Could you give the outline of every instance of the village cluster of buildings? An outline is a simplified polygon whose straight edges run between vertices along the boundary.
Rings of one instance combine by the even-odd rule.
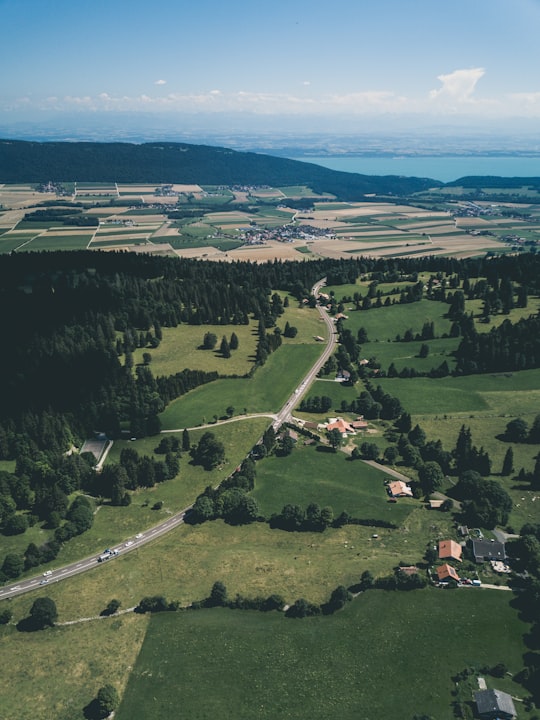
[[[438,559],[447,561],[436,568],[438,582],[445,584],[451,581],[461,584],[481,585],[480,581],[470,580],[462,578],[455,567],[451,565],[448,561],[462,562],[463,544],[450,539],[438,541]],[[489,540],[476,538],[470,540],[472,554],[476,563],[490,562],[493,569],[497,572],[509,572],[509,568],[505,561],[507,557],[504,543],[493,539]]]
[[[308,225],[294,225],[289,224],[273,228],[266,228],[254,226],[244,230],[244,242],[248,245],[263,244],[270,241],[286,242],[291,243],[297,240],[303,240],[308,241],[323,237],[330,239],[334,239],[335,235],[323,229]]]

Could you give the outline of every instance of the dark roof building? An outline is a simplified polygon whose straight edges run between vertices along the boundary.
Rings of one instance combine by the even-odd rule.
[[[506,560],[505,544],[498,541],[473,539],[472,541],[472,547],[474,558],[476,562],[482,562],[488,560],[497,560],[502,561]]]
[[[516,716],[516,712],[511,695],[501,691],[491,689],[475,692],[475,700],[477,705],[478,713],[483,720],[510,720]]]

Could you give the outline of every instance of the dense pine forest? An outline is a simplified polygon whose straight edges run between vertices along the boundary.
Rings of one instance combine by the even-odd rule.
[[[140,144],[120,143],[56,142],[35,142],[12,140],[0,140],[0,177],[2,181],[14,183],[65,182],[173,183],[219,185],[308,185],[317,193],[331,193],[342,199],[349,200],[362,199],[366,193],[385,195],[405,195],[441,185],[437,180],[392,176],[380,177],[333,171],[314,164],[296,161],[255,153],[234,151],[226,148],[165,142]]]
[[[528,293],[539,294],[539,260],[535,255],[459,261],[447,258],[369,260],[364,258],[349,261],[321,260],[308,263],[211,263],[197,260],[150,257],[124,253],[70,253],[14,254],[0,258],[0,311],[6,342],[1,361],[0,457],[12,457],[13,451],[6,439],[22,432],[43,448],[64,448],[71,432],[83,437],[97,428],[116,436],[123,421],[128,421],[143,435],[147,424],[157,428],[157,416],[170,400],[213,378],[190,367],[178,377],[154,379],[149,367],[132,371],[132,353],[136,347],[159,345],[162,328],[183,324],[245,325],[253,317],[265,328],[274,327],[278,311],[272,298],[273,289],[287,290],[299,300],[309,297],[309,289],[317,279],[326,276],[329,284],[353,283],[359,276],[370,272],[373,279],[393,281],[425,271],[448,278],[431,297],[449,303],[448,316],[454,321],[452,333],[464,337],[457,352],[459,373],[532,368],[540,365],[538,318],[532,317],[513,324],[508,320],[488,333],[477,333],[470,318],[463,312],[464,298],[483,298],[486,307],[508,311],[515,301],[526,307]],[[412,290],[401,299],[406,302],[422,297]],[[262,360],[271,347],[262,348],[257,359]]]

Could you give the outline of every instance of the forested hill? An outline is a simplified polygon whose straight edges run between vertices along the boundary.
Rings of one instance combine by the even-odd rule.
[[[225,148],[181,143],[157,142],[144,144],[84,142],[36,142],[13,140],[0,140],[0,182],[69,182],[173,183],[219,185],[309,185],[314,191],[331,193],[345,200],[359,199],[367,193],[401,196],[443,184],[435,180],[394,176],[371,176],[335,171],[312,164],[250,152],[240,152]]]

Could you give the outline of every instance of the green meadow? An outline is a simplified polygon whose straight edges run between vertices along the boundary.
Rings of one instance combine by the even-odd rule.
[[[399,398],[407,411],[415,415],[458,414],[468,412],[483,411],[498,415],[521,415],[533,418],[539,410],[540,390],[540,370],[519,371],[521,372],[438,378],[413,378],[404,380],[393,378],[381,378],[378,382],[389,392]]]
[[[382,370],[387,371],[392,362],[399,373],[404,367],[413,368],[419,372],[429,373],[431,369],[436,368],[446,361],[451,372],[454,368],[456,363],[452,353],[458,348],[460,338],[441,338],[432,340],[405,342],[382,342],[368,343],[362,346],[362,357],[369,358],[373,357],[381,363]],[[429,355],[424,358],[419,357],[420,349],[425,344],[429,349]]]
[[[379,470],[359,461],[352,461],[343,453],[334,454],[325,446],[301,446],[303,436],[299,436],[299,446],[287,457],[272,456],[257,464],[256,486],[253,495],[258,502],[261,513],[266,516],[279,512],[286,503],[298,504],[304,509],[311,501],[323,506],[332,506],[336,518],[343,510],[355,518],[380,520],[400,525],[418,505],[418,501],[405,498],[395,504],[389,503],[384,484],[385,475],[383,467]]]
[[[380,341],[378,342],[394,341],[397,335],[403,336],[407,329],[411,329],[413,334],[421,333],[424,323],[433,322],[435,335],[439,337],[450,332],[451,323],[444,315],[448,312],[448,307],[445,303],[427,300],[408,304],[397,304],[387,307],[375,308],[365,311],[347,311],[349,319],[345,321],[345,327],[351,330],[354,336],[360,327],[366,328],[369,342]]]
[[[330,617],[289,620],[276,613],[241,612],[218,609],[153,617],[117,716],[121,720],[136,717],[171,718],[181,706],[184,716],[200,720],[223,716],[241,720],[287,718],[295,720],[339,718],[373,720],[400,720],[421,713],[443,720],[454,718],[451,676],[470,666],[492,665],[503,660],[514,674],[522,667],[522,637],[527,629],[501,593],[470,590],[451,592],[429,590],[406,594],[371,591],[358,597],[346,609]],[[512,694],[521,694],[522,688],[510,682]],[[437,639],[448,638],[442,649]],[[520,707],[520,717],[528,716]]]
[[[93,233],[72,235],[59,234],[55,235],[54,232],[49,232],[33,239],[24,249],[27,251],[42,251],[79,250],[86,249],[93,236]]]
[[[220,379],[197,388],[186,395],[172,402],[160,416],[163,429],[174,429],[194,426],[206,423],[215,415],[221,417],[230,405],[239,413],[246,413],[274,412],[282,406],[295,384],[299,382],[311,366],[321,351],[321,345],[284,344],[277,352],[270,355],[265,364],[257,370],[252,378]]]
[[[143,364],[143,353],[149,353],[152,357],[150,368],[154,377],[173,375],[187,368],[201,370],[207,372],[216,371],[223,375],[246,375],[253,365],[257,342],[256,330],[258,326],[253,321],[248,325],[189,325],[183,324],[175,327],[161,329],[163,336],[158,349],[139,348],[134,351],[133,356],[135,364]],[[233,331],[239,339],[238,349],[231,351],[231,358],[224,358],[218,350],[224,335],[229,343]],[[215,350],[202,349],[205,333],[214,333],[218,339]]]

